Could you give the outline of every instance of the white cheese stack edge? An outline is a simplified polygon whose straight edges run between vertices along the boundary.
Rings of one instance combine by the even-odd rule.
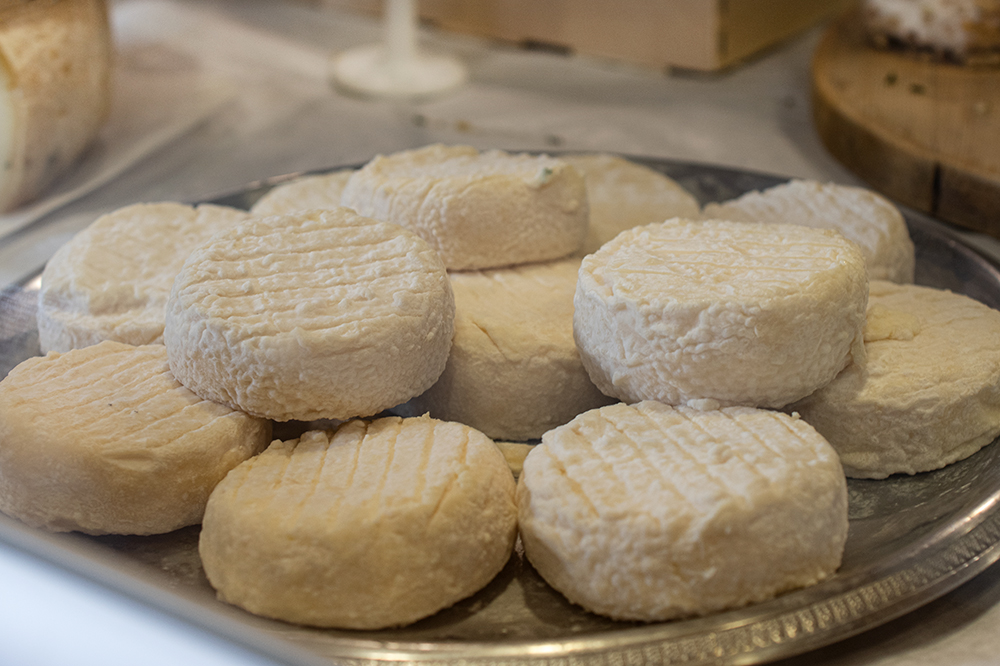
[[[543,155],[512,154],[497,150],[481,152],[472,147],[435,144],[418,149],[377,156],[349,177],[340,203],[364,215],[406,226],[436,249],[449,270],[485,269],[562,258],[580,250],[587,232],[589,214],[584,178],[566,162]]]
[[[592,612],[623,620],[657,621],[704,614],[762,601],[790,589],[811,585],[831,575],[840,565],[848,528],[846,481],[835,450],[806,423],[779,412],[739,407],[707,412],[648,401],[632,405],[612,405],[580,415],[570,423],[550,431],[524,460],[517,491],[519,529],[527,558],[547,582],[573,602]]]
[[[629,403],[648,400],[706,408],[735,405],[777,408],[804,397],[833,379],[863,348],[862,334],[868,290],[864,260],[856,245],[835,231],[798,226],[675,219],[626,231],[582,261],[575,298],[574,333],[584,367],[601,392]]]
[[[0,163],[3,167],[0,183],[0,211],[8,211],[35,198],[58,177],[67,171],[91,143],[106,119],[110,105],[110,83],[113,52],[105,0],[62,0],[58,2],[6,2],[0,12]]]
[[[47,263],[42,275],[38,301],[37,322],[41,350],[62,352],[110,339],[134,345],[162,343],[166,305],[173,282],[191,251],[220,231],[225,230],[248,218],[247,212],[233,208],[205,204],[195,207],[179,203],[161,202],[126,206],[100,217],[61,246]]]
[[[0,510],[30,525],[53,531],[78,531],[91,534],[158,534],[200,523],[210,493],[232,468],[262,450],[270,442],[271,423],[204,399],[181,386],[169,372],[164,345],[132,346],[109,340],[85,348],[31,358],[16,366],[0,384]]]
[[[829,440],[839,454],[848,477],[883,478],[892,474],[912,474],[933,470],[970,456],[1000,435],[1000,312],[968,297],[933,288],[872,281],[865,337],[865,361],[850,365],[828,385],[786,409],[795,410]]]
[[[388,417],[369,422],[354,419],[333,431],[311,431],[292,441],[276,441],[261,455],[238,467],[211,493],[198,545],[206,575],[223,600],[260,615],[313,626],[372,630],[412,623],[470,596],[491,581],[511,557],[516,537],[515,482],[502,454],[489,438],[466,426],[423,417],[410,419]]]
[[[362,217],[345,208],[252,218],[220,234],[193,251],[176,278],[167,306],[164,340],[175,377],[200,396],[278,421],[352,418],[373,415],[408,400],[431,386],[443,371],[451,345],[454,323],[454,300],[447,274],[439,257],[424,241],[400,226]]]
[[[538,439],[549,429],[565,423],[581,412],[613,402],[596,388],[582,365],[573,337],[573,299],[580,259],[574,258],[498,269],[449,273],[456,303],[455,332],[450,356],[442,376],[429,390],[393,411],[398,414],[414,416],[429,412],[435,418],[463,422],[496,439],[519,441]]]
[[[903,283],[913,283],[915,264],[915,249],[902,214],[889,200],[874,192],[864,188],[805,180],[793,180],[762,191],[752,191],[728,202],[707,204],[702,211],[703,218],[748,222],[798,224],[818,228],[835,229],[857,244],[865,258],[870,279],[880,279]]]

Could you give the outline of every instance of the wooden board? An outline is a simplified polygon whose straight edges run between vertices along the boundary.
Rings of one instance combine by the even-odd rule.
[[[818,46],[812,65],[814,118],[818,132],[830,152],[875,189],[897,201],[963,227],[1000,237],[1000,68],[993,66],[964,66],[934,61],[925,55],[874,48],[866,41],[857,16],[852,12],[830,26]]]

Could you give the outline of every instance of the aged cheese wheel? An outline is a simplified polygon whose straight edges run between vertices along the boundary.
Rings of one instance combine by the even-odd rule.
[[[848,477],[880,478],[899,473],[912,474],[937,469],[974,453],[1000,435],[1000,312],[965,296],[927,287],[872,281],[865,337],[865,362],[850,365],[828,385],[787,409],[795,410],[829,440],[840,455]]]
[[[0,185],[0,211],[10,210],[36,197],[56,178],[72,165],[91,142],[107,116],[110,102],[110,77],[112,50],[105,0],[11,0],[0,5],[0,163],[4,164]]]
[[[707,204],[701,214],[708,219],[723,219],[746,222],[797,224],[818,228],[836,229],[847,239],[857,243],[865,258],[870,278],[904,283],[913,282],[915,263],[915,249],[902,214],[888,199],[868,189],[806,180],[793,180],[765,190],[749,192],[731,201]]]
[[[100,217],[62,246],[47,263],[42,275],[37,314],[40,347],[43,353],[79,348],[108,339],[135,345],[162,343],[166,304],[173,282],[191,251],[216,234],[247,218],[247,212],[234,208],[205,204],[195,207],[178,203],[163,202],[129,205]]]
[[[179,384],[169,371],[164,345],[131,346],[111,340],[85,348],[28,359],[13,369],[0,384],[0,510],[31,525],[54,531],[78,531],[94,534],[159,534],[200,522],[210,493],[232,468],[262,450],[270,440],[271,423],[202,399]]]
[[[566,425],[550,431],[524,460],[517,493],[519,527],[528,560],[555,589],[590,611],[618,619],[651,621],[703,614],[765,600],[788,589],[817,583],[839,568],[848,530],[846,481],[835,450],[807,423],[779,412],[739,407],[710,412],[644,401],[635,405],[612,405],[582,414]]]
[[[677,219],[624,231],[582,262],[575,296],[574,333],[584,366],[601,392],[628,402],[647,400],[703,406],[738,405],[776,408],[801,398],[832,380],[863,348],[862,335],[869,282],[860,250],[836,231],[802,226]]]
[[[465,425],[422,417],[410,419],[390,417],[368,422],[354,419],[333,431],[309,431],[296,440],[274,442],[262,455],[236,468],[211,494],[198,547],[207,577],[222,599],[259,615],[320,627],[372,629],[408,624],[432,614],[480,590],[502,569],[511,555],[516,536],[515,482],[502,454],[488,438]]]
[[[582,364],[573,337],[573,300],[580,261],[579,257],[499,269],[449,273],[456,303],[455,334],[449,359],[440,379],[426,392],[399,408],[397,413],[415,416],[429,412],[432,417],[466,423],[492,438],[520,441],[538,439],[548,430],[566,422],[581,412],[612,402],[594,386]]]
[[[449,270],[485,269],[562,258],[580,250],[586,236],[589,216],[584,178],[566,162],[543,155],[513,154],[497,150],[481,152],[472,147],[436,145],[376,157],[349,178],[340,203],[364,215],[402,225],[417,233],[438,252]]]
[[[248,219],[193,250],[174,282],[167,306],[164,340],[175,377],[199,395],[276,421],[354,418],[374,415],[422,393],[436,381],[444,368],[451,345],[454,325],[454,300],[447,273],[437,254],[420,238],[400,226],[359,216],[346,207]]]

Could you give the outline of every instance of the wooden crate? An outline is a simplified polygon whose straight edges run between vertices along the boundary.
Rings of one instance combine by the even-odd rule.
[[[656,67],[712,71],[727,68],[850,6],[854,0],[618,0],[611,2],[604,0],[423,0],[418,4],[421,18],[443,29],[522,44],[531,44],[565,51],[611,58]],[[322,0],[327,5],[369,12],[378,12],[382,4],[376,0]]]

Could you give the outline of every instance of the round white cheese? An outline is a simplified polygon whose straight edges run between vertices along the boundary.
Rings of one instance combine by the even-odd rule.
[[[201,396],[274,420],[344,419],[376,414],[426,391],[443,371],[453,336],[454,301],[447,275],[438,255],[421,239],[400,226],[362,217],[345,208],[249,219],[194,250],[177,276],[168,302],[164,338],[174,376]]]
[[[787,409],[795,410],[828,439],[840,455],[848,477],[881,478],[898,473],[912,474],[936,469],[971,455],[1000,435],[1000,313],[968,297],[928,287],[872,281],[863,362],[850,365],[827,386]]]
[[[644,401],[635,405],[612,405],[586,413],[546,434],[524,460],[517,491],[519,529],[527,558],[549,584],[573,602],[593,612],[624,620],[656,621],[705,614],[765,600],[789,589],[815,584],[839,568],[848,529],[846,481],[834,449],[806,423],[779,412],[738,407],[708,412]]]
[[[574,333],[584,366],[600,391],[629,403],[644,400],[704,406],[741,405],[776,408],[801,398],[829,382],[851,361],[852,353],[863,353],[862,338],[868,287],[863,258],[855,245],[835,231],[796,226],[676,219],[623,232],[582,262],[575,297]]]
[[[580,258],[500,269],[449,273],[456,304],[455,333],[449,358],[443,374],[429,390],[398,409],[400,414],[417,415],[429,412],[435,418],[458,421],[474,427],[494,439],[521,441],[540,438],[545,431],[566,422],[581,412],[612,402],[594,386],[581,362],[573,337],[573,301]]]
[[[311,431],[292,441],[276,441],[258,457],[236,468],[211,494],[198,546],[206,575],[223,600],[260,615],[313,626],[373,630],[416,622],[474,593],[491,581],[510,558],[516,537],[515,482],[502,454],[488,438],[467,426],[425,418],[403,419],[388,417],[371,422],[349,421],[334,431]]]
[[[277,185],[266,193],[251,206],[250,213],[261,216],[292,213],[304,210],[334,208],[339,207],[342,191],[354,170],[344,169],[327,174],[301,176]]]
[[[448,270],[491,268],[564,257],[578,251],[586,237],[589,213],[583,177],[565,162],[550,157],[506,153],[495,149],[481,153],[473,147],[436,145],[374,158],[349,179],[340,202],[364,215],[406,226],[427,241],[442,257]]]
[[[700,206],[696,198],[671,178],[653,169],[614,155],[598,153],[560,155],[561,159],[575,168],[584,176],[590,213],[589,230],[581,254],[591,254],[622,231],[633,227],[660,222],[676,217],[695,218],[700,214]]]
[[[161,345],[134,347],[110,340],[86,348],[29,359],[14,368],[0,384],[0,510],[30,525],[54,531],[79,531],[91,534],[160,534],[200,522],[211,490],[232,468],[260,451],[270,442],[271,423],[202,399],[179,384],[169,372],[165,348]]]
[[[57,2],[10,2],[0,7],[0,165],[0,211],[10,210],[36,197],[76,161],[93,140],[106,118],[110,107],[110,84],[113,50],[108,22],[106,3],[102,0],[61,0]]]
[[[915,251],[903,215],[890,201],[878,194],[864,188],[802,180],[794,180],[765,190],[749,192],[736,199],[719,204],[711,203],[705,206],[702,216],[708,219],[724,219],[746,222],[797,224],[818,228],[836,229],[847,239],[857,243],[866,261],[870,279],[880,279],[903,283],[913,282],[915,263]]]
[[[173,281],[190,252],[218,232],[229,228],[249,216],[239,209],[210,205],[192,206],[168,202],[130,205],[100,217],[62,246],[48,262],[42,274],[37,315],[41,351],[66,351],[106,340],[115,340],[134,345],[162,343],[166,304]]]

